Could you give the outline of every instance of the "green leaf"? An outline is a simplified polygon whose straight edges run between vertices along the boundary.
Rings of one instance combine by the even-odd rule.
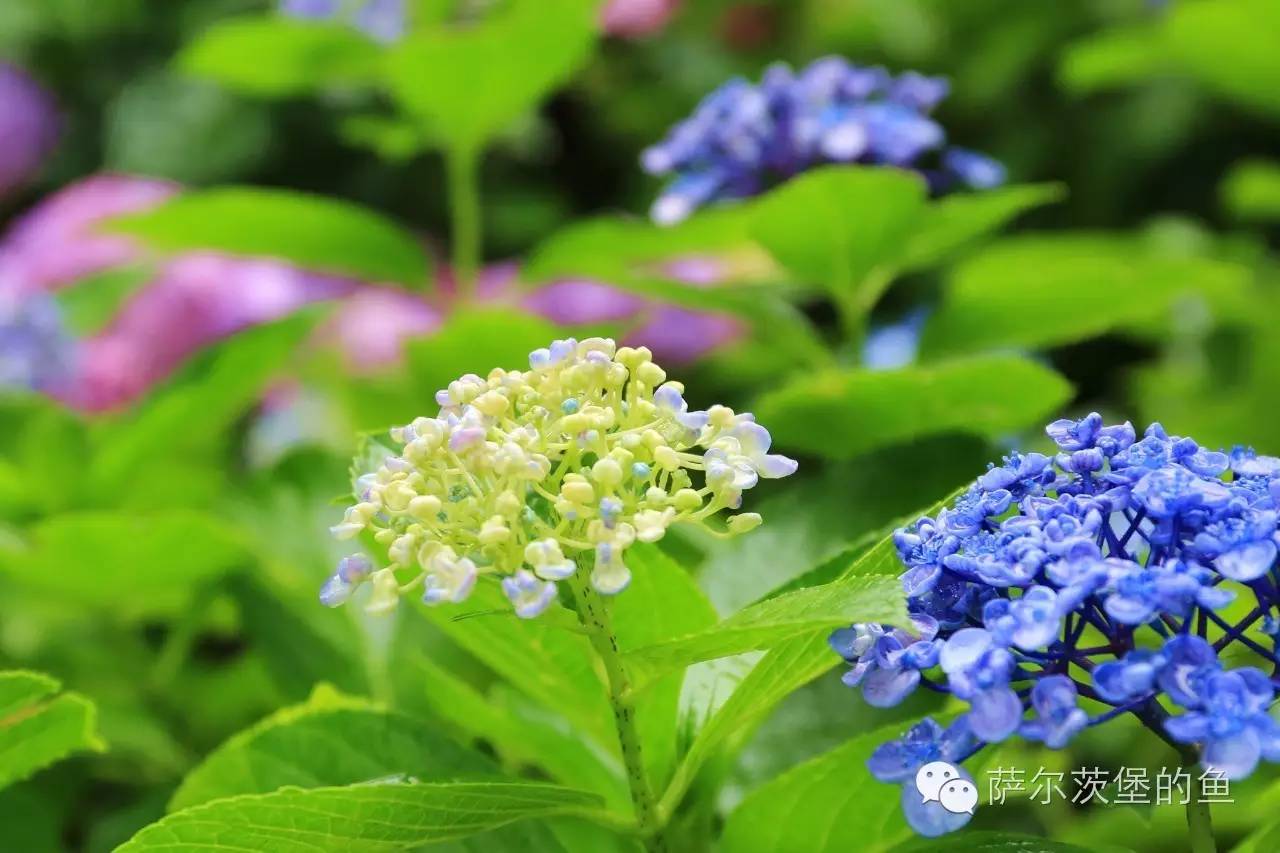
[[[619,648],[624,652],[706,628],[716,623],[716,613],[687,572],[654,545],[636,544],[626,551],[626,562],[632,572],[632,581],[625,594],[610,601],[611,617]],[[664,786],[674,768],[677,752],[677,714],[684,677],[682,672],[667,672],[664,677],[652,680],[637,698],[636,713],[644,760],[654,787]]]
[[[455,151],[477,151],[501,130],[569,79],[589,57],[597,36],[594,0],[521,0],[509,10],[468,28],[438,28],[413,34],[391,50],[386,71],[388,87],[403,109],[419,118],[441,144]]]
[[[552,778],[568,786],[601,793],[609,807],[623,813],[631,806],[620,759],[582,739],[562,716],[535,705],[504,685],[494,685],[484,692],[439,664],[439,644],[419,612],[406,609],[399,614],[389,667],[397,680],[397,701],[412,706],[425,705],[433,715],[453,726],[462,738],[491,745],[506,766],[515,769],[534,766],[543,768]]]
[[[1169,9],[1163,24],[1163,40],[1180,65],[1215,92],[1245,107],[1274,118],[1280,118],[1280,55],[1275,48],[1280,41],[1280,7],[1270,0],[1235,0],[1229,3],[1207,2],[1178,3]]]
[[[290,788],[267,794],[244,795],[215,801],[175,813],[139,832],[116,853],[142,853],[165,850],[270,850],[274,853],[342,853],[353,850],[375,853],[461,838],[522,820],[587,812],[599,803],[597,796],[542,783],[490,782],[434,784],[372,784],[299,790]]]
[[[1068,46],[1063,52],[1058,71],[1058,79],[1066,89],[1077,94],[1086,94],[1119,86],[1143,82],[1170,70],[1173,66],[1172,60],[1153,27],[1143,25],[1126,28],[1114,28],[1089,37]]]
[[[1065,196],[1065,188],[1058,184],[1008,186],[979,192],[950,195],[930,204],[906,244],[901,265],[905,268],[918,268],[937,264],[984,237],[996,231],[1026,211],[1060,200]]]
[[[240,534],[221,520],[196,511],[179,509],[149,513],[105,511],[80,511],[51,516],[30,527],[27,541],[13,551],[0,551],[0,570],[24,586],[59,596],[65,601],[146,613],[162,611],[185,599],[196,584],[243,566],[250,559]]]
[[[825,631],[857,622],[873,622],[897,625],[906,625],[905,600],[900,581],[894,576],[855,576],[828,584],[783,594],[747,607],[707,630],[630,651],[624,656],[628,665],[648,677],[703,661],[772,647],[796,636]]]
[[[407,347],[409,372],[420,395],[429,400],[435,392],[466,373],[485,375],[493,368],[527,369],[529,353],[564,335],[564,331],[546,320],[514,310],[474,308],[455,311],[437,332],[429,337],[411,341]]]
[[[967,831],[939,838],[919,839],[894,847],[892,853],[966,853],[971,850],[980,853],[1129,853],[1128,849],[1110,845],[1093,845],[1085,847],[1032,835],[984,831]]]
[[[873,749],[902,733],[900,724],[891,728],[861,734],[836,749],[796,767],[750,793],[727,819],[720,847],[726,853],[741,851],[764,853],[797,850],[814,851],[881,851],[910,835],[899,804],[901,787],[876,780],[865,767]]]
[[[599,746],[612,751],[617,748],[612,712],[607,700],[605,686],[586,636],[560,628],[557,623],[576,623],[576,618],[556,604],[536,620],[521,620],[511,612],[510,605],[496,583],[480,584],[465,603],[425,608],[426,616],[447,636],[532,699],[563,715]]]
[[[277,690],[288,700],[296,701],[308,695],[317,684],[328,681],[354,694],[368,690],[368,679],[362,655],[361,635],[345,612],[337,613],[319,607],[314,591],[302,601],[296,601],[265,585],[265,580],[250,573],[242,573],[230,579],[228,587],[237,605],[245,637],[259,653]]]
[[[241,332],[199,357],[158,389],[127,418],[105,424],[95,435],[99,449],[90,462],[89,474],[94,494],[110,501],[118,501],[120,492],[138,479],[140,468],[150,465],[166,466],[194,449],[208,450],[210,445],[225,441],[233,422],[261,399],[261,393],[312,330],[321,314],[315,311],[305,311],[281,321]]]
[[[697,734],[661,800],[665,807],[674,808],[681,800],[703,765],[720,750],[764,718],[789,694],[838,665],[842,660],[831,651],[824,635],[791,638],[762,655],[739,682],[727,700],[717,709]],[[888,535],[856,560],[838,580],[874,575],[899,575],[903,569],[892,535]],[[953,499],[954,493],[921,514],[932,515]]]
[[[1245,266],[1201,257],[1174,256],[1148,249],[1134,239],[1086,235],[1057,235],[1053,237],[1015,238],[990,246],[960,265],[950,278],[942,305],[926,326],[921,349],[927,354],[946,354],[1002,347],[1043,347],[1073,342],[1134,324],[1168,317],[1174,302],[1188,294],[1202,294],[1213,300],[1247,291],[1251,274]]]
[[[96,710],[90,702],[78,694],[70,692],[59,694],[61,686],[57,680],[43,674],[26,671],[0,672],[0,788],[4,788],[75,752],[104,750],[105,746],[96,733]]]
[[[304,22],[273,14],[259,17],[244,16],[216,22],[183,48],[176,60],[179,68],[188,73],[214,80],[225,86],[254,95],[276,97],[306,93],[333,84],[372,81],[376,76],[381,54],[377,45],[353,27],[309,21]]]
[[[421,288],[428,279],[428,259],[418,240],[412,234],[375,211],[342,200],[293,191],[244,186],[185,192],[146,212],[116,218],[107,226],[110,230],[134,236],[152,248],[169,253],[211,249],[232,254],[278,258],[309,270],[379,282],[392,282]]]
[[[243,794],[266,793],[288,786],[310,788],[351,784],[393,777],[401,781],[410,778],[435,782],[463,776],[493,775],[497,769],[491,761],[440,735],[430,723],[319,689],[309,702],[282,710],[237,735],[212,752],[186,776],[169,803],[169,811],[176,811],[217,799]]]
[[[1235,164],[1221,185],[1221,196],[1224,207],[1237,219],[1250,221],[1269,222],[1280,220],[1280,164],[1258,160],[1249,160]]]
[[[899,169],[839,166],[816,168],[779,186],[755,202],[752,234],[767,250],[806,284],[819,286],[844,296],[855,296],[868,309],[880,291],[867,282],[874,269],[892,266],[901,256],[925,208],[926,185],[918,175]]]
[[[761,422],[767,424],[778,444],[830,458],[846,459],[876,448],[945,432],[961,432],[994,438],[1039,422],[1071,398],[1072,388],[1066,380],[1052,370],[1026,358],[1012,355],[985,355],[890,371],[832,370],[804,376],[761,398],[755,410]]]
[[[71,286],[58,290],[55,294],[66,328],[82,338],[100,332],[115,317],[122,305],[150,279],[153,270],[143,267],[124,267],[105,271],[81,280]]]

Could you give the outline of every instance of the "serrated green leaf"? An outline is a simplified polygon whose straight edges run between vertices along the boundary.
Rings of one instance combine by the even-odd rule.
[[[795,636],[824,631],[856,622],[871,622],[900,625],[906,624],[905,598],[899,581],[893,576],[856,576],[820,586],[789,592],[747,607],[707,630],[632,650],[624,656],[626,663],[647,680],[659,674],[703,661],[772,647]]]
[[[817,168],[787,182],[754,202],[751,233],[770,253],[804,283],[847,296],[856,296],[867,310],[879,292],[867,283],[872,270],[894,264],[900,257],[925,208],[926,186],[920,176],[899,169],[838,166]]]
[[[1221,186],[1222,203],[1229,213],[1240,220],[1270,222],[1280,220],[1280,164],[1259,160],[1249,160],[1234,165]]]
[[[569,79],[588,58],[598,34],[594,0],[522,0],[509,9],[469,28],[436,28],[411,35],[391,50],[386,70],[387,84],[403,110],[419,118],[441,144],[455,151],[478,151],[489,139]]]
[[[227,523],[199,511],[177,509],[150,513],[103,511],[77,511],[46,517],[29,528],[26,541],[17,549],[0,551],[0,568],[9,578],[29,588],[56,595],[66,601],[118,609],[126,613],[163,611],[186,598],[197,584],[246,565],[250,558],[242,536]]]
[[[25,778],[38,770],[75,752],[104,750],[105,746],[96,733],[96,710],[88,700],[76,693],[59,693],[61,686],[57,680],[39,673],[26,671],[0,672],[0,789]]]
[[[356,29],[342,24],[295,20],[281,15],[239,17],[216,22],[183,48],[176,61],[179,68],[190,74],[214,80],[227,87],[253,95],[277,97],[311,92],[334,83],[346,84],[372,81],[377,75],[381,54],[377,45]]]
[[[444,737],[426,721],[350,699],[338,700],[320,695],[311,701],[280,711],[228,740],[188,773],[169,803],[171,813],[217,799],[243,794],[268,793],[287,786],[310,788],[353,784],[388,778],[434,782],[496,774],[497,767],[489,760]]]
[[[540,783],[492,782],[463,782],[435,784],[372,784],[302,790],[289,788],[268,794],[244,795],[215,801],[177,812],[146,828],[120,847],[116,853],[145,853],[164,850],[272,851],[276,853],[342,853],[353,850],[376,853],[465,837],[522,820],[584,813],[596,807],[600,800],[592,794]]]
[[[1071,398],[1071,385],[1056,372],[1026,358],[1010,355],[986,355],[888,371],[832,370],[801,377],[761,398],[755,410],[761,422],[767,424],[777,444],[829,458],[846,459],[877,448],[949,431],[995,437],[1035,424]]]
[[[379,213],[347,201],[288,190],[242,186],[185,192],[146,212],[114,218],[106,228],[135,237],[153,249],[169,253],[211,249],[232,254],[276,258],[309,270],[379,282],[391,282],[422,288],[428,280],[430,262],[415,236]]]

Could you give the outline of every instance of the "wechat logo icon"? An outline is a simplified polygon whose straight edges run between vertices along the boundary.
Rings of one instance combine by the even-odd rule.
[[[954,814],[968,813],[972,815],[977,804],[978,796],[976,785],[962,777],[956,767],[946,762],[936,761],[925,764],[917,771],[915,782],[916,789],[922,798],[922,803],[937,802],[947,811]]]

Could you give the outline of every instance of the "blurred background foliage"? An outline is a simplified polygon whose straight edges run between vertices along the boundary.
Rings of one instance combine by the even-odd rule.
[[[435,390],[462,372],[513,364],[556,335],[606,331],[666,350],[694,400],[754,409],[805,472],[757,500],[766,526],[727,544],[674,535],[664,542],[721,616],[860,554],[895,521],[936,501],[1010,446],[1043,444],[1035,429],[1052,415],[1094,409],[1217,444],[1280,449],[1272,396],[1280,381],[1275,245],[1280,214],[1280,7],[1267,0],[1082,0],[1050,6],[1006,0],[683,0],[647,21],[602,32],[580,2],[411,1],[408,34],[385,45],[346,24],[296,21],[255,0],[5,0],[0,5],[0,56],[54,103],[50,128],[22,129],[18,106],[0,102],[0,147],[43,136],[36,164],[0,187],[0,286],[23,296],[51,290],[71,336],[72,384],[47,397],[11,389],[0,400],[0,661],[52,674],[97,711],[72,740],[81,754],[0,792],[0,823],[13,850],[110,849],[161,815],[184,774],[231,734],[325,685],[418,714],[512,769],[532,769],[528,737],[560,745],[562,764],[534,771],[556,778],[608,773],[575,752],[562,709],[506,671],[489,643],[527,643],[514,625],[478,639],[448,618],[408,611],[389,621],[318,608],[314,592],[340,553],[327,539],[357,434],[426,413]],[[951,78],[938,118],[952,140],[1004,162],[1011,186],[981,194],[929,200],[908,176],[871,170],[820,169],[767,195],[661,230],[642,219],[658,188],[636,165],[640,153],[725,79],[829,55]],[[751,835],[735,806],[768,803],[770,781],[794,766],[865,779],[854,735],[927,711],[926,701],[875,713],[820,668],[734,722],[693,776],[680,827],[690,841],[724,833],[727,850]],[[980,810],[974,825],[1143,850],[1177,850],[1183,830],[1179,809],[1035,807],[1025,804]],[[673,763],[683,757],[755,657],[697,667],[686,681]],[[1105,727],[1063,755],[1026,750],[1023,767],[1173,763],[1153,741]],[[1245,839],[1280,795],[1274,773],[1258,773],[1218,815],[1222,838]],[[869,842],[861,825],[885,800],[872,792],[840,810],[835,843],[888,847],[904,838],[896,825]],[[521,720],[527,732],[468,730],[457,708],[479,696],[499,720]],[[882,366],[860,340],[867,330],[907,335]],[[563,827],[521,849],[575,849]],[[809,811],[791,816],[802,839]]]

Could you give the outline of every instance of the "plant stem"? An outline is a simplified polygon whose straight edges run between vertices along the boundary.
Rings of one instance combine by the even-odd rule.
[[[480,155],[474,147],[458,146],[448,150],[446,157],[448,190],[451,224],[451,256],[458,297],[465,301],[475,298],[481,250],[481,212],[479,178]]]
[[[1197,770],[1198,757],[1194,750],[1184,748],[1179,751],[1190,780],[1190,789],[1186,809],[1189,843],[1192,853],[1216,853],[1217,849],[1212,827],[1210,804],[1204,801],[1202,776]]]
[[[587,569],[584,565],[567,581],[575,597],[579,617],[597,654],[604,666],[621,750],[625,766],[638,829],[650,853],[665,853],[667,846],[662,833],[661,820],[644,766],[635,714],[635,706],[630,682],[623,665],[606,603],[585,578]]]

